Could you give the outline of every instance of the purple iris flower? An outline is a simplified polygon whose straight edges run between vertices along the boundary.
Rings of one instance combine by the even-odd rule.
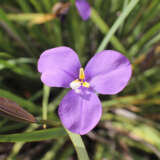
[[[124,89],[128,82],[131,76],[132,71],[130,62],[127,58],[120,53],[116,51],[112,50],[105,50],[96,54],[93,58],[89,61],[84,70],[81,66],[79,59],[77,55],[71,48],[67,47],[56,47],[58,48],[49,49],[43,52],[40,57],[38,61],[38,70],[41,74],[41,78],[42,82],[48,86],[52,87],[56,87],[71,88],[71,90],[65,95],[60,104],[58,110],[59,116],[65,128],[66,128],[72,132],[82,135],[87,133],[93,129],[99,121],[102,114],[102,106],[100,101],[96,93],[112,95],[116,94]]]
[[[79,13],[83,20],[86,20],[90,17],[91,11],[89,3],[85,0],[76,0],[75,5],[76,3],[76,8],[77,8]]]

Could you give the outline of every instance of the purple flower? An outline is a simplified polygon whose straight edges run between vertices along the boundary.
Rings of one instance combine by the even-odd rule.
[[[83,20],[86,20],[90,17],[91,11],[89,3],[85,0],[76,0],[75,4],[76,2],[76,8],[77,8],[79,13]]]
[[[72,88],[65,96],[62,100],[59,106],[58,112],[61,120],[65,128],[66,128],[72,132],[83,135],[87,133],[94,128],[99,121],[102,114],[102,106],[100,101],[96,93],[112,95],[116,94],[124,89],[128,82],[131,76],[132,71],[130,62],[127,58],[120,53],[116,51],[110,50],[105,50],[96,54],[93,58],[89,61],[84,70],[81,66],[80,62],[77,55],[71,48],[67,47],[59,47],[47,50],[42,53],[38,61],[38,70],[41,74],[41,78],[42,82],[48,86],[57,87]]]

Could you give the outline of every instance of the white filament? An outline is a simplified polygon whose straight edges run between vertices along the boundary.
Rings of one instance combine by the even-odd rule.
[[[74,90],[75,90],[76,93],[80,93],[80,91],[79,87],[81,86],[81,82],[79,81],[73,81],[70,83],[70,87]]]

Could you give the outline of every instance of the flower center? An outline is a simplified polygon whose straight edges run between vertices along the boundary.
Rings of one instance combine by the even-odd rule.
[[[73,81],[70,83],[70,87],[78,93],[80,92],[79,87],[83,86],[84,87],[89,88],[90,86],[90,85],[86,80],[85,82],[85,78],[84,69],[82,68],[80,68],[79,75],[79,79],[77,79]]]

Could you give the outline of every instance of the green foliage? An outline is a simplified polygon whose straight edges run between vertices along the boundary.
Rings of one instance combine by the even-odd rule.
[[[74,4],[74,0],[69,0],[72,4],[63,21],[58,17],[38,25],[37,21],[46,15],[51,14],[53,5],[60,1],[56,0],[17,0],[13,1],[5,0],[1,0],[0,11],[0,97],[4,97],[14,101],[22,107],[33,114],[42,123],[29,125],[24,123],[16,122],[0,117],[0,142],[5,142],[14,143],[10,150],[0,151],[8,160],[21,159],[28,156],[29,159],[62,160],[71,159],[76,159],[75,151],[79,158],[85,160],[89,159],[98,160],[105,159],[112,160],[116,159],[125,160],[155,160],[160,159],[160,127],[159,123],[160,119],[159,113],[160,99],[160,73],[159,69],[160,59],[160,9],[159,0],[125,0],[121,1],[117,0],[88,0],[92,7],[91,18],[87,21],[82,21],[78,14]],[[69,46],[78,52],[82,64],[84,64],[98,51],[105,49],[113,49],[121,52],[131,60],[133,68],[133,73],[132,78],[127,87],[124,91],[117,95],[111,96],[101,96],[103,107],[103,115],[96,129],[84,137],[83,142],[81,137],[64,130],[60,124],[60,121],[57,116],[57,108],[66,91],[57,88],[51,89],[43,86],[40,80],[40,75],[37,71],[37,60],[40,54],[45,50],[49,48],[53,48],[62,45]],[[42,124],[44,128],[46,123],[48,129],[42,129]],[[73,144],[70,143],[69,136]],[[2,143],[0,148],[4,148]],[[38,147],[43,152],[39,152]],[[29,152],[33,149],[33,153]],[[47,120],[42,122],[40,120]]]
[[[54,129],[49,129],[37,131],[28,132],[16,134],[0,135],[0,142],[28,142],[41,141],[50,139],[59,138],[62,136],[62,137],[66,135],[63,129],[61,128],[52,128]]]

